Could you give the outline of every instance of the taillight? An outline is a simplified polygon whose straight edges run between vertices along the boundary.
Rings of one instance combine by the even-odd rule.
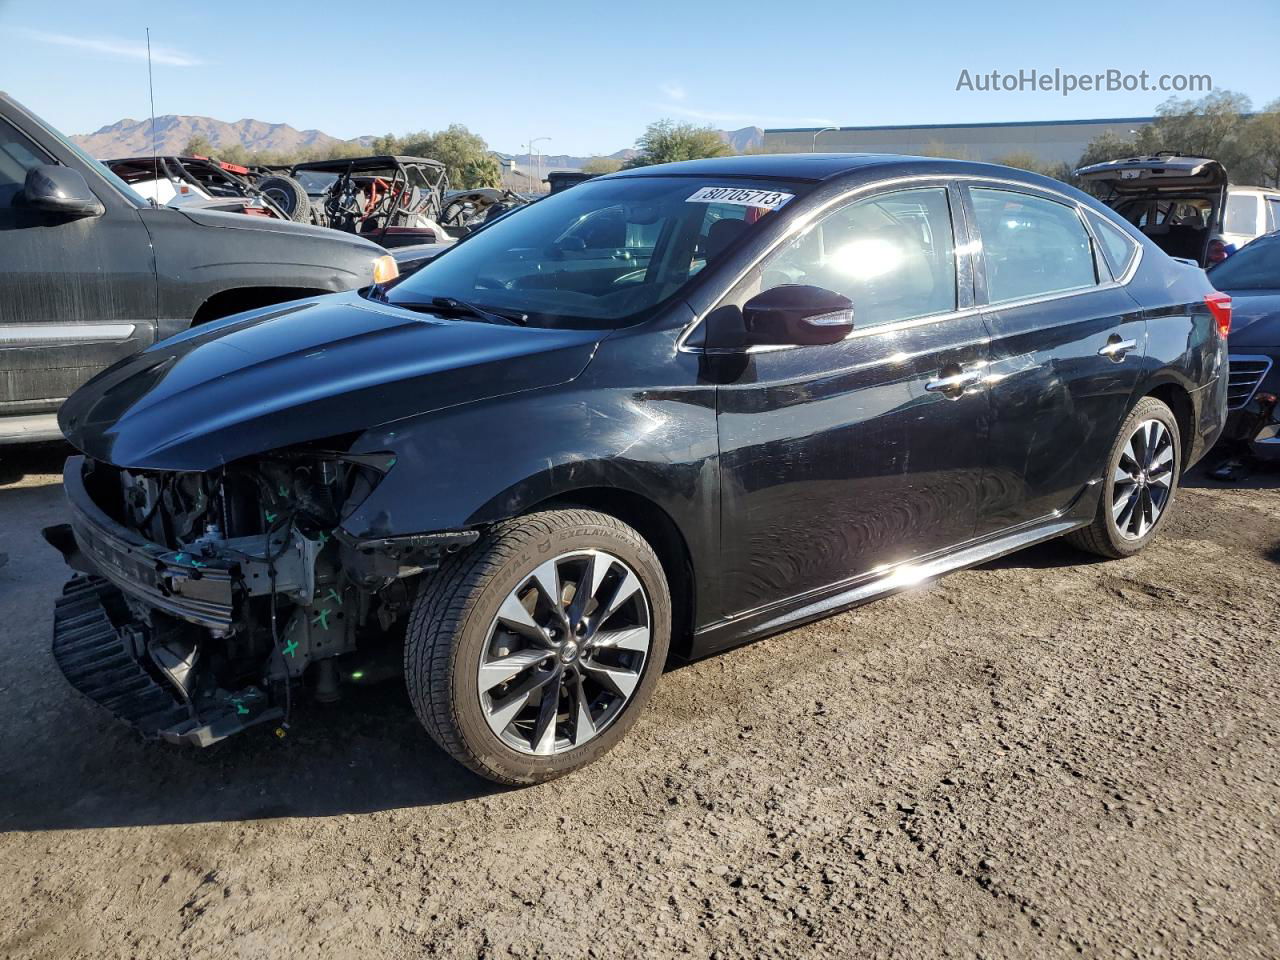
[[[1204,299],[1215,322],[1217,331],[1220,337],[1226,339],[1231,329],[1232,315],[1232,300],[1230,296],[1224,293],[1214,293],[1205,296]]]

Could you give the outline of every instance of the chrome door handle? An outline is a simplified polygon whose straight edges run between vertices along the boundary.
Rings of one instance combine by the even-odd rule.
[[[1112,335],[1107,344],[1097,351],[1098,355],[1117,361],[1124,359],[1126,353],[1136,348],[1137,344],[1136,339],[1122,340],[1116,335]]]
[[[926,382],[925,387],[928,391],[957,395],[965,389],[976,384],[982,380],[984,374],[980,371],[963,371],[956,374],[941,377]]]

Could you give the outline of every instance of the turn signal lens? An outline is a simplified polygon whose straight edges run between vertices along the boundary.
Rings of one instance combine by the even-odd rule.
[[[1221,293],[1205,295],[1204,299],[1215,322],[1218,334],[1222,338],[1226,339],[1231,329],[1232,317],[1232,300],[1229,295]]]
[[[380,285],[391,282],[399,277],[399,269],[394,257],[390,255],[383,255],[373,260],[373,282]]]

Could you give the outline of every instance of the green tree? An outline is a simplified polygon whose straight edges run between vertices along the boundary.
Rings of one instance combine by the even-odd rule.
[[[501,181],[501,169],[498,161],[489,150],[485,140],[461,124],[452,124],[447,129],[435,132],[421,131],[400,137],[389,136],[376,138],[373,147],[375,153],[399,154],[421,156],[443,162],[447,167],[450,186],[454,188],[467,189],[499,186]]]
[[[215,153],[215,148],[213,144],[208,138],[201,134],[194,134],[187,142],[183,149],[183,155],[190,156],[211,156]]]
[[[230,163],[246,165],[258,162],[272,162],[265,158],[265,154],[251,152],[239,142],[225,147],[214,148],[211,154],[204,154],[214,156],[219,160]]]
[[[1280,187],[1280,100],[1276,100],[1246,122],[1242,137],[1243,143],[1255,166],[1258,185]]]
[[[1158,106],[1155,120],[1128,138],[1107,133],[1091,141],[1079,161],[1078,166],[1166,151],[1177,154],[1215,159],[1223,162],[1233,183],[1249,183],[1266,176],[1267,121],[1257,122],[1266,113],[1250,118],[1251,100],[1242,94],[1222,89],[1197,100],[1170,99]]]
[[[622,168],[622,161],[616,158],[607,156],[593,156],[586,161],[582,168],[584,172],[594,175],[602,175],[616,172]]]
[[[1138,155],[1143,152],[1140,148],[1136,136],[1125,138],[1108,130],[1089,142],[1075,166],[1080,167]]]
[[[1246,95],[1223,90],[1209,94],[1198,101],[1171,99],[1157,107],[1157,117],[1150,132],[1159,142],[1162,149],[1175,151],[1183,155],[1205,157],[1221,160],[1230,168],[1247,158],[1239,140],[1252,104]]]
[[[665,119],[649,125],[644,134],[635,142],[640,153],[627,162],[626,166],[631,168],[669,162],[729,155],[731,151],[718,132],[709,126],[700,127],[689,123],[678,123]]]
[[[387,134],[374,138],[370,148],[371,155],[394,155],[400,153],[400,139],[393,134],[389,132]]]

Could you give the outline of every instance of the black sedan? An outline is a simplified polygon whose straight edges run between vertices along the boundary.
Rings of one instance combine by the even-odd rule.
[[[46,532],[78,572],[56,607],[55,654],[70,681],[151,736],[205,745],[256,724],[279,724],[304,688],[326,700],[367,675],[364,658],[402,640],[407,690],[426,729],[452,755],[482,775],[512,785],[548,780],[593,760],[620,740],[650,696],[669,655],[698,658],[1059,535],[1096,554],[1123,558],[1146,547],[1169,519],[1181,475],[1218,437],[1225,417],[1230,299],[1087,195],[1032,173],[968,162],[880,156],[741,156],[657,166],[590,180],[464,238],[401,283],[241,314],[172,338],[98,376],[62,408],[61,427],[82,453],[65,468],[72,523]]]
[[[1224,439],[1232,442],[1238,452],[1247,452],[1262,460],[1280,460],[1280,412],[1277,408],[1277,399],[1280,394],[1280,233],[1271,233],[1255,240],[1208,271],[1209,280],[1219,289],[1231,295],[1233,303],[1233,326],[1230,339],[1230,384],[1228,392],[1228,418]]]

